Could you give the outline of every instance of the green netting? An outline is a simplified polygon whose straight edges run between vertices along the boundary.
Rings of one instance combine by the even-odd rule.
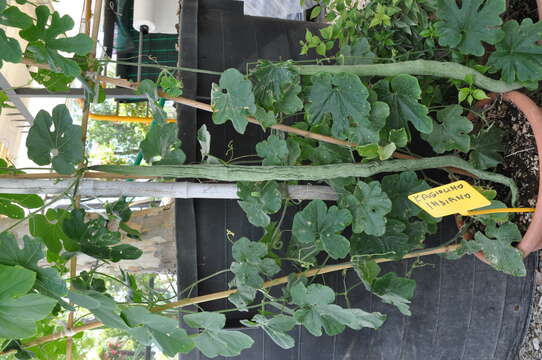
[[[116,23],[116,27],[114,43],[114,48],[117,54],[118,60],[137,62],[138,50],[139,32],[133,28],[132,24],[133,18],[133,0],[117,0]],[[177,64],[178,54],[176,48],[176,44],[178,40],[177,35],[163,34],[148,34],[144,36],[143,47],[143,63],[167,65],[174,66]],[[137,67],[130,66],[118,65],[117,70],[117,76],[131,80],[136,80],[137,76]],[[148,79],[155,80],[160,72],[158,69],[146,68],[142,68],[142,79]]]

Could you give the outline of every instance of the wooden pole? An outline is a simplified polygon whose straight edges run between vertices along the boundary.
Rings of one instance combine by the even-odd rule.
[[[91,37],[93,41],[93,47],[91,53],[91,57],[96,57],[97,41],[101,23],[101,18],[103,7],[103,0],[96,0],[95,2],[93,18],[92,29],[92,35]]]
[[[68,336],[66,344],[66,360],[73,360],[73,336]],[[70,278],[74,278],[77,274],[77,255],[74,255],[70,260]],[[68,333],[72,331],[74,323],[74,315],[75,315],[74,311],[70,311],[68,315],[67,329]],[[70,289],[73,289],[73,286],[70,286]],[[73,303],[70,302],[70,305],[73,306]]]
[[[91,36],[93,47],[89,58],[93,59],[96,57],[97,39],[99,32],[102,9],[102,0],[96,0],[95,4],[93,21],[92,26],[92,36]],[[83,106],[83,112],[81,124],[82,132],[82,136],[83,152],[85,152],[87,138],[88,124],[90,112],[90,105],[86,101]],[[90,9],[92,6],[92,0],[87,0],[85,12],[86,13],[85,20],[86,20],[85,33],[88,35],[90,31]],[[68,336],[66,344],[66,360],[73,360],[73,336]],[[75,255],[70,258],[70,278],[75,278],[77,274],[77,255]],[[70,311],[68,315],[67,329],[68,333],[72,331],[74,323],[74,311]],[[80,205],[81,196],[77,194],[75,201],[75,207],[79,209]],[[74,288],[71,285],[70,288]],[[72,306],[74,305],[70,302]]]
[[[86,35],[90,35],[91,27],[92,7],[92,0],[86,0],[85,5],[85,31],[84,31]]]
[[[159,312],[171,309],[184,307],[216,300],[226,298],[235,293],[237,289],[232,289],[211,294],[185,299],[159,306],[154,307],[150,310],[154,312]],[[97,321],[75,328],[69,332],[60,332],[36,339],[30,342],[23,344],[24,348],[28,348],[39,345],[68,336],[72,336],[78,333],[102,327],[104,323]],[[299,277],[312,277],[328,273],[350,269],[354,266],[351,262],[334,265],[330,265],[320,268],[315,269],[295,274]],[[415,258],[424,256],[448,253],[457,249],[460,246],[455,244],[440,247],[417,251],[405,255],[403,259]],[[288,283],[290,277],[284,276],[265,282],[262,288],[268,288]],[[378,263],[392,262],[396,260],[385,258],[374,260]],[[1,355],[6,355],[15,351],[9,351],[0,354]]]

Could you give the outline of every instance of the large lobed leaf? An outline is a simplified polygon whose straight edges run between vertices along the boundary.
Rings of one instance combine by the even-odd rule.
[[[419,132],[426,134],[431,133],[433,129],[433,124],[432,120],[428,115],[428,110],[426,106],[422,105],[419,101],[422,92],[418,81],[414,76],[403,74],[391,78],[391,80],[385,79],[379,81],[375,84],[374,89],[378,95],[379,100],[383,101],[389,105],[390,111],[390,115],[388,121],[388,126],[392,129],[398,129],[405,128],[408,132],[408,125],[409,121]]]
[[[381,182],[382,189],[388,196],[392,203],[392,208],[390,214],[391,217],[399,219],[407,219],[420,213],[421,209],[408,199],[408,195],[429,189],[429,185],[423,179],[419,179],[417,175],[414,171],[406,171],[399,174],[388,175],[383,178]]]
[[[374,63],[377,57],[371,50],[367,38],[359,38],[355,40],[351,45],[347,44],[343,45],[340,50],[338,55],[339,63],[342,65],[351,65],[366,64],[370,64]]]
[[[381,270],[378,264],[373,261],[360,261],[355,263],[355,270],[358,275],[364,284],[367,290],[379,297],[384,302],[396,306],[402,314],[409,316],[411,315],[409,307],[410,301],[414,295],[416,283],[414,280],[405,278],[398,277],[396,273],[390,272],[380,277],[378,276]]]
[[[318,250],[327,252],[332,259],[340,259],[346,257],[350,248],[350,244],[348,240],[340,234],[352,221],[352,217],[349,211],[345,209],[340,209],[336,206],[332,206],[328,209],[325,203],[321,200],[313,200],[301,211],[294,216],[292,232],[296,241],[305,245],[312,245]]]
[[[181,142],[177,137],[177,123],[164,123],[154,122],[140,145],[141,150],[144,158],[147,163],[155,165],[179,165],[184,163],[186,159],[186,155],[181,148]]]
[[[119,307],[115,300],[110,296],[106,294],[103,294],[94,290],[70,290],[68,294],[70,301],[71,302],[77,305],[85,308],[91,311],[97,319],[104,323],[104,325],[110,328],[118,329],[126,331],[129,331],[130,329],[126,322],[121,316],[121,312]]]
[[[356,144],[361,145],[369,144],[376,145],[380,142],[380,132],[386,126],[386,121],[390,114],[390,108],[385,102],[377,101],[371,104],[371,110],[368,119],[362,119],[359,121],[351,124],[350,128],[346,131],[348,140]]]
[[[181,142],[177,136],[178,128],[176,123],[167,123],[167,114],[159,104],[158,89],[157,84],[147,78],[138,85],[138,93],[146,95],[152,108],[153,121],[149,130],[146,135],[144,140],[140,142],[140,147],[143,157],[148,164],[157,165],[179,165],[185,162],[186,156],[181,147]]]
[[[249,116],[255,115],[256,111],[255,99],[251,82],[244,77],[237,69],[228,69],[221,75],[219,84],[213,83],[211,95],[211,103],[213,110],[212,120],[216,124],[223,124],[230,120],[236,131],[242,134],[244,133],[247,125]]]
[[[466,117],[462,116],[463,108],[458,105],[451,105],[441,110],[437,114],[437,120],[434,124],[432,133],[428,134],[422,134],[423,139],[430,143],[435,152],[441,154],[447,151],[458,150],[465,153],[470,150],[471,139],[469,134],[473,129],[473,124]]]
[[[146,308],[139,306],[128,307],[122,310],[111,296],[92,290],[73,290],[69,292],[69,298],[72,303],[85,308],[91,311],[97,319],[104,323],[107,327],[121,330],[126,332],[142,344],[147,346],[156,345],[162,352],[168,356],[174,356],[180,352],[185,353],[190,351],[194,348],[194,344],[184,329],[178,327],[177,321],[167,317],[152,313]]]
[[[283,139],[276,135],[271,135],[266,139],[256,145],[256,151],[258,155],[264,159],[262,165],[266,166],[275,165],[288,165],[288,159],[289,151],[287,142]]]
[[[73,37],[64,37],[65,33],[74,27],[74,21],[67,15],[62,16],[57,12],[51,13],[47,5],[36,6],[35,12],[36,16],[36,22],[20,31],[20,36],[29,42],[27,49],[28,56],[33,56],[39,63],[48,63],[52,71],[56,73],[61,73],[69,77],[78,77],[81,73],[81,69],[76,61],[62,56],[59,52],[73,53],[80,56],[88,55],[92,48],[92,41],[88,35],[82,34],[78,34]]]
[[[469,55],[483,56],[485,51],[483,43],[495,44],[502,35],[502,31],[498,27],[502,24],[502,20],[499,15],[506,10],[505,0],[461,0],[461,8],[456,1],[442,0],[438,0],[436,13],[439,20],[435,25],[439,38],[439,45],[456,48],[465,55]]]
[[[351,239],[351,256],[360,256],[364,258],[390,258],[399,260],[412,249],[413,246],[409,243],[409,237],[405,232],[406,228],[405,224],[395,219],[392,219],[387,222],[384,235],[376,236],[364,234],[354,234]]]
[[[280,268],[274,260],[270,258],[266,258],[268,251],[267,245],[260,242],[255,242],[243,237],[235,242],[232,248],[232,255],[235,261],[231,265],[230,269],[236,277],[230,282],[229,286],[237,288],[237,292],[230,296],[229,299],[240,311],[247,311],[247,305],[251,303],[254,299],[258,289],[262,287],[264,282],[262,276],[271,277],[280,271]]]
[[[46,246],[48,251],[47,256],[49,260],[58,257],[63,248],[69,251],[75,251],[78,249],[76,244],[62,231],[62,223],[63,219],[69,216],[69,211],[62,209],[48,209],[45,215],[41,214],[36,214],[29,218],[29,229],[32,236],[41,238]]]
[[[0,25],[4,25],[9,27],[13,27],[21,29],[25,29],[33,24],[33,20],[30,16],[23,12],[16,6],[10,6],[5,9],[1,9],[0,14]]]
[[[291,61],[274,63],[266,60],[261,60],[250,75],[253,85],[255,98],[258,104],[266,110],[281,112],[287,114],[292,114],[297,112],[303,108],[303,103],[299,96],[301,91],[300,78]]]
[[[201,312],[183,316],[184,321],[190,328],[203,329],[198,335],[192,338],[196,346],[206,357],[213,358],[219,355],[229,357],[238,356],[243,350],[251,347],[254,342],[250,336],[238,331],[224,330],[226,318],[223,314],[207,312]]]
[[[70,238],[70,244],[74,249],[71,251],[79,251],[93,257],[103,260],[109,260],[116,262],[124,259],[131,260],[137,259],[142,255],[142,251],[136,247],[129,244],[119,244],[121,239],[121,233],[118,231],[110,231],[107,226],[107,220],[100,216],[85,223],[85,211],[82,209],[74,209],[62,220],[62,230],[66,236]]]
[[[242,324],[248,327],[261,327],[268,336],[279,346],[284,349],[289,349],[295,346],[295,339],[287,333],[287,332],[292,330],[297,323],[293,317],[282,314],[278,314],[270,318],[267,318],[262,315],[255,315],[251,321],[245,320],[241,320]]]
[[[471,148],[472,150],[469,155],[469,161],[476,167],[483,170],[494,167],[501,163],[503,159],[501,154],[504,150],[504,146],[502,142],[504,133],[501,129],[494,125],[486,129],[482,129],[477,136],[472,136],[471,143]]]
[[[367,89],[356,75],[348,73],[331,74],[327,73],[314,75],[312,78],[312,85],[310,89],[308,98],[310,102],[307,108],[310,124],[317,124],[321,123],[326,115],[330,114],[332,118],[331,132],[334,137],[345,138],[349,135],[347,133],[352,126],[367,126],[369,122],[368,118],[370,110],[370,105],[367,99],[369,94]]]
[[[130,307],[122,311],[122,316],[131,328],[129,332],[132,336],[138,340],[141,344],[149,346],[154,344],[167,356],[172,357],[180,353],[187,353],[191,351],[195,345],[192,339],[188,335],[185,329],[179,328],[177,321],[167,317],[152,313],[144,307],[136,306],[138,307]]]
[[[377,181],[366,183],[362,181],[358,181],[353,192],[344,194],[339,199],[339,207],[348,209],[352,215],[352,231],[355,233],[365,233],[369,235],[383,235],[385,231],[386,219],[386,215],[392,210],[392,204],[387,194],[382,191],[381,184]]]
[[[515,276],[526,276],[526,271],[522,252],[513,246],[512,243],[521,241],[522,236],[518,229],[516,224],[508,223],[499,226],[495,223],[492,223],[486,227],[485,234],[481,232],[476,232],[474,240],[466,241],[462,241],[460,248],[448,256],[453,259],[460,257],[466,254],[471,254],[482,251],[487,261],[497,270]]]
[[[263,183],[245,182],[240,182],[237,184],[238,188],[238,195],[240,199],[239,204],[247,216],[250,223],[256,226],[263,227],[269,226],[270,218],[268,214],[274,214],[280,210],[282,203],[282,195],[279,189],[277,182],[273,181]]]
[[[49,91],[54,92],[69,92],[71,82],[75,79],[73,76],[69,76],[62,73],[54,72],[50,70],[44,69],[38,69],[38,72],[30,72],[31,77],[38,83],[44,85]]]
[[[43,200],[40,196],[31,194],[0,194],[0,214],[5,215],[11,218],[16,219],[20,219],[24,218],[25,214],[24,209],[34,209],[43,206]]]
[[[495,50],[490,56],[488,60],[488,64],[501,71],[501,78],[508,82],[520,81],[525,82],[534,82],[542,80],[542,45],[539,43],[542,38],[542,22],[533,23],[531,19],[526,18],[519,24],[516,20],[507,21],[503,26],[504,36],[502,40],[496,43]]]
[[[31,194],[0,194],[0,215],[4,215],[14,219],[21,219],[25,217],[25,213],[24,209],[35,209],[40,207],[44,204],[43,200],[40,196]],[[13,174],[22,173],[22,171],[16,170],[12,166],[8,166],[8,164],[5,160],[0,158],[0,174]]]
[[[75,170],[75,165],[82,161],[83,155],[82,131],[80,125],[74,125],[68,109],[65,105],[61,104],[54,108],[51,116],[48,112],[41,110],[37,115],[32,126],[29,131],[26,143],[29,158],[37,164],[43,166],[51,164],[54,170],[61,174],[72,174]]]
[[[43,319],[50,314],[57,302],[57,301],[49,297],[38,294],[27,294],[34,286],[36,279],[36,272],[18,265],[11,266],[5,265],[0,265],[0,339],[12,339],[27,338],[36,334],[36,322]]]
[[[336,335],[344,331],[345,326],[355,330],[359,330],[365,327],[376,329],[382,325],[386,316],[379,313],[368,313],[360,309],[343,308],[332,303],[335,299],[335,294],[332,288],[319,284],[312,284],[307,287],[300,281],[294,284],[290,289],[290,293],[292,297],[292,302],[300,307],[294,314],[294,318],[298,323],[303,325],[309,332],[315,336],[322,336],[322,329],[330,336]]]
[[[8,37],[3,29],[0,29],[0,47],[3,51],[0,51],[0,67],[2,67],[4,61],[15,63],[20,63],[22,56],[22,51],[20,47],[19,42],[15,39]]]
[[[58,299],[65,296],[67,292],[66,284],[59,274],[57,270],[52,268],[39,267],[38,262],[44,258],[43,246],[40,240],[26,236],[23,237],[23,247],[20,248],[15,236],[6,232],[0,233],[0,247],[3,251],[0,251],[0,264],[14,266],[18,265],[36,273],[36,281],[34,286],[41,294]]]
[[[36,23],[31,26],[25,27],[20,33],[21,37],[32,43],[39,41],[47,48],[53,50],[77,54],[82,56],[88,54],[92,48],[92,41],[88,35],[78,34],[73,37],[64,37],[63,35],[74,27],[74,23],[70,16],[66,15],[62,16],[56,11],[51,14],[50,9],[46,6],[42,5],[37,7],[35,11],[36,15]]]

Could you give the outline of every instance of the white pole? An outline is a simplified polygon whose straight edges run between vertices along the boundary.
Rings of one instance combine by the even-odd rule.
[[[142,197],[196,198],[221,199],[238,199],[236,184],[222,184],[179,182],[133,182],[103,181],[83,179],[79,183],[78,193],[82,196],[107,197],[133,196]],[[60,194],[66,190],[74,179],[61,180],[13,179],[0,179],[0,194],[47,194],[51,195]],[[289,185],[288,190],[291,199],[306,200],[314,199],[331,200],[336,200],[336,193],[329,186],[313,185]]]

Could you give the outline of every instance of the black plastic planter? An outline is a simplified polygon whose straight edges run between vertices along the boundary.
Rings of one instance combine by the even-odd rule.
[[[412,317],[405,317],[391,306],[384,304],[359,287],[350,293],[349,299],[352,306],[388,314],[388,319],[380,330],[347,331],[335,337],[314,337],[300,327],[292,331],[297,346],[289,350],[281,350],[260,330],[244,329],[255,341],[254,346],[240,355],[237,359],[309,359],[313,360],[344,359],[406,359],[410,360],[433,359],[453,360],[514,359],[528,324],[530,308],[534,286],[533,279],[536,257],[531,255],[526,261],[528,275],[523,278],[516,278],[499,273],[472,257],[450,262],[434,255],[423,259],[426,266],[413,270],[412,275],[417,283],[416,294],[411,307]],[[298,43],[304,37],[306,27],[317,28],[318,24],[243,16],[241,2],[224,0],[185,0],[181,16],[180,47],[180,62],[182,66],[221,71],[233,66],[244,72],[247,64],[261,58],[270,60],[291,59],[301,60]],[[236,238],[243,236],[256,240],[261,234],[260,230],[251,226],[235,200],[199,200],[177,200],[178,285],[180,289],[204,277],[226,268],[231,264],[231,245],[226,239],[226,231],[234,233]],[[266,136],[257,126],[249,125],[244,136],[239,134],[229,125],[214,127],[208,113],[181,106],[178,110],[180,137],[189,163],[199,161],[199,151],[195,134],[200,125],[207,124],[212,137],[211,153],[218,156],[225,154],[231,141],[236,157],[255,153],[255,144]],[[218,76],[184,73],[185,96],[208,102],[212,82],[218,82]],[[207,294],[227,289],[231,276],[224,274],[202,284],[193,290],[190,296]],[[426,242],[429,247],[449,240],[457,231],[453,219],[445,218],[437,234]],[[415,260],[384,264],[383,271],[394,271],[404,276]],[[329,274],[325,283],[342,292],[342,274]],[[204,305],[206,310],[215,310],[233,307],[226,299]],[[234,312],[230,317],[229,326],[236,326],[237,320],[248,315]],[[204,355],[194,352],[181,359],[204,359]],[[355,282],[355,273],[349,272],[350,282]]]

